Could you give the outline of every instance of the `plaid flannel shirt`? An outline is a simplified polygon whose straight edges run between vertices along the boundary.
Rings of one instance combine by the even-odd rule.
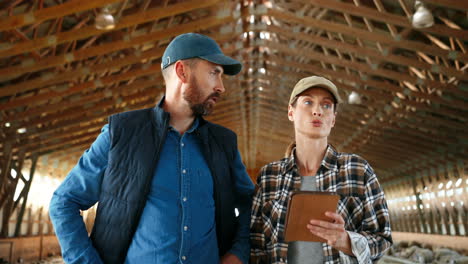
[[[333,147],[329,145],[316,177],[318,190],[338,193],[341,197],[336,211],[345,219],[345,229],[363,235],[367,240],[370,249],[371,259],[376,262],[392,244],[389,214],[384,195],[373,170],[366,160],[354,154],[339,153]],[[251,264],[278,264],[287,262],[288,243],[284,241],[284,231],[288,201],[292,191],[300,189],[301,177],[297,171],[293,150],[290,157],[265,165],[262,169],[257,179],[257,190],[253,201],[251,227]],[[340,256],[339,251],[324,243],[323,250],[325,263],[340,263]]]

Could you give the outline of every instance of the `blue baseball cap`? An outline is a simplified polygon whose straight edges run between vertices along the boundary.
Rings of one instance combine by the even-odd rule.
[[[226,75],[236,75],[242,70],[242,64],[236,60],[223,54],[218,44],[211,38],[207,36],[195,33],[187,33],[178,36],[171,41],[167,47],[162,57],[161,68],[164,69],[171,65],[179,60],[194,58],[199,58],[222,66]]]

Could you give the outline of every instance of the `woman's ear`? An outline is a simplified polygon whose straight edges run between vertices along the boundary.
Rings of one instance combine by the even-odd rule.
[[[188,67],[181,61],[177,61],[174,66],[175,67],[175,71],[178,78],[182,83],[186,83],[188,81],[187,74],[187,69]]]
[[[293,114],[294,109],[290,104],[288,107],[288,118],[290,121],[294,121]]]
[[[333,115],[333,119],[331,123],[331,127],[333,128],[335,124],[336,118],[336,114],[338,113],[334,112]]]

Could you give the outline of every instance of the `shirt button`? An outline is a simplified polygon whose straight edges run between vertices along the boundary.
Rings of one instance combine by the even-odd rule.
[[[183,202],[186,202],[187,200],[187,198],[185,197],[183,197]]]
[[[184,147],[184,143],[181,143],[181,147]]]
[[[184,170],[183,168],[182,173],[185,174],[186,172],[185,168]]]
[[[184,226],[184,231],[187,231],[188,229],[188,227],[186,226]]]
[[[183,258],[181,259],[185,261],[186,259],[186,257],[185,256],[180,257]]]

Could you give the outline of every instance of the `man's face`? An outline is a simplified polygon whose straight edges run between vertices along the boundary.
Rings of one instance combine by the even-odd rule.
[[[211,113],[216,103],[220,98],[221,94],[225,91],[222,79],[223,69],[221,66],[204,60],[199,60],[194,64],[190,70],[188,86],[187,87],[183,94],[184,98],[188,103],[193,112],[193,116],[206,115]]]
[[[325,89],[317,87],[318,88],[311,88],[300,94],[294,106],[289,105],[288,113],[288,117],[292,122],[293,120],[296,133],[311,138],[327,138],[331,131],[331,129],[334,125],[335,121],[334,102],[334,97]]]

